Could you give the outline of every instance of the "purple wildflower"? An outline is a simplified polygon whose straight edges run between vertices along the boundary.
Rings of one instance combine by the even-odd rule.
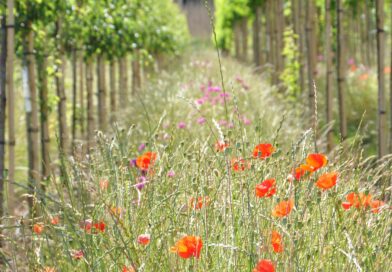
[[[140,152],[141,152],[145,149],[146,145],[143,143],[139,145],[138,150]]]
[[[183,129],[186,128],[186,123],[182,121],[178,123],[178,127],[179,129]]]
[[[169,170],[167,174],[167,176],[171,178],[175,176],[175,174],[174,170]]]
[[[203,117],[199,117],[201,118],[198,118],[197,123],[201,125],[205,123],[206,121],[207,120]]]

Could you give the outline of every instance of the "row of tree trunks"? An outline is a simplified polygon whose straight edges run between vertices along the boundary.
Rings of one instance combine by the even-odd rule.
[[[8,10],[7,19],[7,72],[6,79],[7,83],[8,109],[8,176],[8,209],[9,213],[13,214],[14,209],[15,205],[15,194],[14,190],[15,172],[15,105],[14,82],[14,44],[15,30],[14,26],[15,22],[14,17],[14,0],[7,0],[7,12]]]

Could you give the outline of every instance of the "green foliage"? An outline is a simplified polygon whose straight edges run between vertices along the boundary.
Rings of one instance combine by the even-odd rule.
[[[292,100],[296,99],[300,93],[299,78],[299,72],[300,68],[298,47],[296,41],[298,38],[291,27],[287,27],[284,33],[284,48],[282,53],[285,58],[286,62],[285,68],[280,76],[280,78],[287,89],[288,98]]]

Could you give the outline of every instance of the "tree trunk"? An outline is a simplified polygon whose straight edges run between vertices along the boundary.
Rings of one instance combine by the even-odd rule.
[[[1,25],[1,42],[0,65],[0,219],[4,214],[4,197],[5,193],[4,188],[5,178],[4,174],[5,166],[4,164],[5,160],[5,128],[6,94],[6,60],[7,52],[6,48],[7,44],[6,35],[6,18],[4,12]],[[4,239],[0,238],[0,247],[1,247]],[[2,224],[1,219],[0,224]]]
[[[119,98],[119,104],[122,109],[126,107],[128,103],[128,72],[127,57],[125,56],[121,58],[120,58],[118,64],[119,62],[119,95],[118,100]]]
[[[284,58],[282,53],[284,48],[283,38],[284,32],[284,11],[283,0],[275,0],[276,17],[276,43],[277,51],[276,49],[277,56],[276,54],[277,62],[277,75],[278,83],[280,80],[280,76],[283,71],[284,67]]]
[[[15,174],[15,109],[14,76],[14,53],[15,47],[14,43],[15,35],[15,30],[14,26],[15,22],[14,17],[14,0],[7,0],[7,8],[8,12],[7,19],[7,73],[6,77],[8,94],[8,163],[8,212],[12,215],[14,212],[15,202],[14,183],[13,185]]]
[[[241,45],[242,51],[242,61],[246,62],[248,58],[248,26],[247,24],[248,22],[246,17],[241,20],[241,31],[242,41]]]
[[[388,154],[387,125],[387,119],[385,101],[385,80],[384,69],[385,47],[384,17],[384,0],[376,0],[376,8],[377,30],[377,56],[378,84],[378,154],[380,158]]]
[[[61,151],[68,155],[69,152],[69,141],[67,120],[66,109],[67,111],[66,102],[65,86],[64,82],[66,62],[63,45],[62,45],[60,40],[57,40],[58,51],[60,62],[57,66],[56,77],[56,83],[57,95],[59,99],[58,106],[58,119],[59,131],[60,145]],[[62,36],[62,23],[59,19],[56,24],[56,36]]]
[[[115,115],[117,110],[116,99],[116,68],[115,70],[116,65],[114,64],[116,64],[114,60],[111,60],[110,65],[110,113],[111,111],[110,117],[111,122],[115,122],[116,120]]]
[[[259,7],[258,6],[255,10],[255,16],[253,24],[253,53],[254,63],[256,67],[260,67],[261,63],[261,59],[260,32],[261,21],[260,18],[261,8]]]
[[[134,94],[140,90],[141,86],[141,77],[140,58],[140,53],[137,51],[134,52],[132,63],[132,94]]]
[[[49,116],[48,93],[48,88],[47,65],[47,56],[45,55],[42,59],[38,61],[38,69],[39,85],[40,107],[41,134],[41,145],[42,167],[42,171],[41,171],[43,179],[47,179],[50,175],[50,146],[49,123]],[[44,185],[41,189],[45,190]]]
[[[275,11],[276,1],[277,0],[269,0],[269,10],[267,11],[269,16],[271,30],[270,28],[270,48],[272,72],[272,84],[274,85],[278,83],[277,68],[277,64],[278,60],[277,56],[279,51],[277,47],[277,32],[276,17],[277,15]]]
[[[237,60],[239,60],[241,59],[241,55],[240,38],[240,31],[241,33],[239,22],[236,22],[234,25],[234,38],[235,56]]]
[[[99,55],[97,59],[97,69],[98,97],[98,111],[99,129],[104,132],[107,130],[107,116],[106,95],[107,94],[106,87],[106,80],[105,61],[103,56]]]
[[[78,63],[79,69],[78,67],[79,73],[79,123],[80,127],[81,139],[83,139],[85,134],[85,127],[84,120],[85,122],[84,115],[85,117],[84,94],[84,77],[85,79],[84,72],[83,52],[84,51],[79,51],[78,58]]]
[[[340,131],[341,136],[342,140],[347,139],[347,123],[346,118],[345,97],[345,79],[346,67],[344,47],[345,47],[345,40],[343,32],[344,27],[342,26],[343,20],[343,11],[342,0],[336,0],[337,18],[337,71],[338,91],[339,109]]]
[[[89,151],[92,146],[93,148],[94,140],[95,121],[94,118],[94,105],[93,96],[94,98],[93,91],[93,63],[91,59],[89,59],[86,64],[86,79],[87,101],[87,139],[88,149]]]
[[[72,150],[74,150],[76,141],[76,135],[77,117],[77,89],[77,53],[76,49],[73,49],[72,52]]]
[[[325,0],[325,7],[326,10],[325,19],[326,28],[325,33],[325,47],[326,69],[326,122],[329,126],[333,121],[333,94],[332,90],[333,84],[333,76],[332,45],[332,34],[331,11],[331,0]],[[327,151],[331,151],[333,147],[333,128],[331,127],[327,133]]]
[[[314,124],[315,120],[315,95],[314,84],[316,77],[316,41],[315,32],[314,28],[316,24],[315,19],[315,9],[313,1],[307,1],[306,14],[306,30],[307,52],[308,78],[308,88],[309,110],[309,116],[311,116],[311,124]]]
[[[390,134],[389,147],[389,151],[392,155],[392,72],[391,70],[390,76],[390,113]],[[390,66],[392,70],[392,33],[391,34],[390,32],[391,41],[390,46],[391,46],[390,57],[391,59]],[[390,6],[390,14],[392,14],[392,3]],[[392,32],[392,20],[390,20],[391,22],[391,32]]]
[[[26,100],[26,114],[27,130],[28,150],[29,172],[28,170],[29,178],[29,194],[33,197],[29,197],[29,204],[31,217],[34,218],[37,212],[36,201],[37,190],[39,190],[39,141],[38,109],[38,108],[35,78],[36,80],[35,71],[34,46],[34,34],[33,34],[31,22],[26,23],[28,31],[24,46],[25,51],[24,60],[24,73]]]

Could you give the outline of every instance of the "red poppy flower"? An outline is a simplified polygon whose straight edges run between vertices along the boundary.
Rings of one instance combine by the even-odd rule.
[[[106,231],[105,230],[106,224],[102,221],[97,222],[99,223],[94,223],[94,228],[99,231],[102,232]]]
[[[275,149],[271,144],[267,143],[261,143],[263,144],[259,144],[254,148],[253,153],[253,157],[255,158],[259,158],[264,159],[271,156]]]
[[[269,260],[265,259],[261,259],[253,270],[253,272],[275,272],[275,267],[273,263]]]
[[[294,206],[294,201],[291,199],[287,201],[283,201],[277,204],[272,212],[272,215],[275,217],[284,217],[290,214],[291,211]]]
[[[170,251],[176,253],[182,258],[187,258],[194,257],[199,258],[203,244],[201,238],[196,236],[186,236],[184,237],[178,241],[174,247],[171,247]]]
[[[225,151],[226,148],[229,147],[229,143],[224,142],[226,141],[222,141],[218,140],[220,141],[216,142],[215,147],[215,149],[217,152],[221,152]]]
[[[238,172],[243,171],[250,168],[250,164],[246,162],[247,161],[241,158],[233,158],[231,161],[231,163],[233,171]]]
[[[374,213],[379,213],[381,211],[381,207],[385,205],[385,202],[384,202],[380,200],[374,200],[370,202],[371,211]]]
[[[283,249],[282,239],[281,235],[277,232],[276,231],[272,231],[271,240],[271,242],[274,252],[278,253],[283,252],[284,248]]]
[[[323,167],[327,164],[328,161],[325,155],[323,154],[309,154],[306,159],[306,165],[311,172],[317,171],[319,169]]]
[[[42,223],[37,223],[33,225],[33,232],[37,234],[38,235],[39,235],[43,232],[44,228],[44,224]]]
[[[276,192],[276,185],[275,187],[276,182],[275,179],[266,179],[268,180],[264,180],[261,184],[256,185],[255,192],[256,190],[256,196],[260,197],[269,197],[273,196]]]
[[[316,184],[317,187],[323,190],[327,190],[330,189],[336,185],[338,175],[336,172],[332,172],[330,173],[326,173],[320,176]]]
[[[56,216],[52,217],[50,221],[52,225],[56,225],[59,224],[60,221],[59,216]]]
[[[79,260],[83,258],[84,256],[84,254],[82,250],[76,250],[71,253],[73,254],[71,254],[74,259]]]
[[[198,197],[197,200],[193,197],[191,197],[189,203],[191,208],[196,210],[200,209],[204,206],[208,205],[210,202],[210,200],[208,196],[204,197]]]
[[[138,236],[137,242],[142,245],[148,245],[150,242],[150,234],[142,234]]]
[[[146,171],[148,170],[150,166],[154,164],[157,157],[157,154],[154,152],[147,152],[137,158],[136,161],[136,166],[140,169]]]
[[[301,165],[301,166],[294,169],[293,174],[293,175],[296,180],[300,180],[306,173],[310,172],[307,165]]]
[[[346,200],[348,201],[342,203],[343,208],[347,210],[353,206],[358,209],[362,207],[364,207],[365,208],[370,206],[370,204],[372,197],[369,193],[369,195],[362,193],[357,194],[353,192],[351,192],[346,196]]]

